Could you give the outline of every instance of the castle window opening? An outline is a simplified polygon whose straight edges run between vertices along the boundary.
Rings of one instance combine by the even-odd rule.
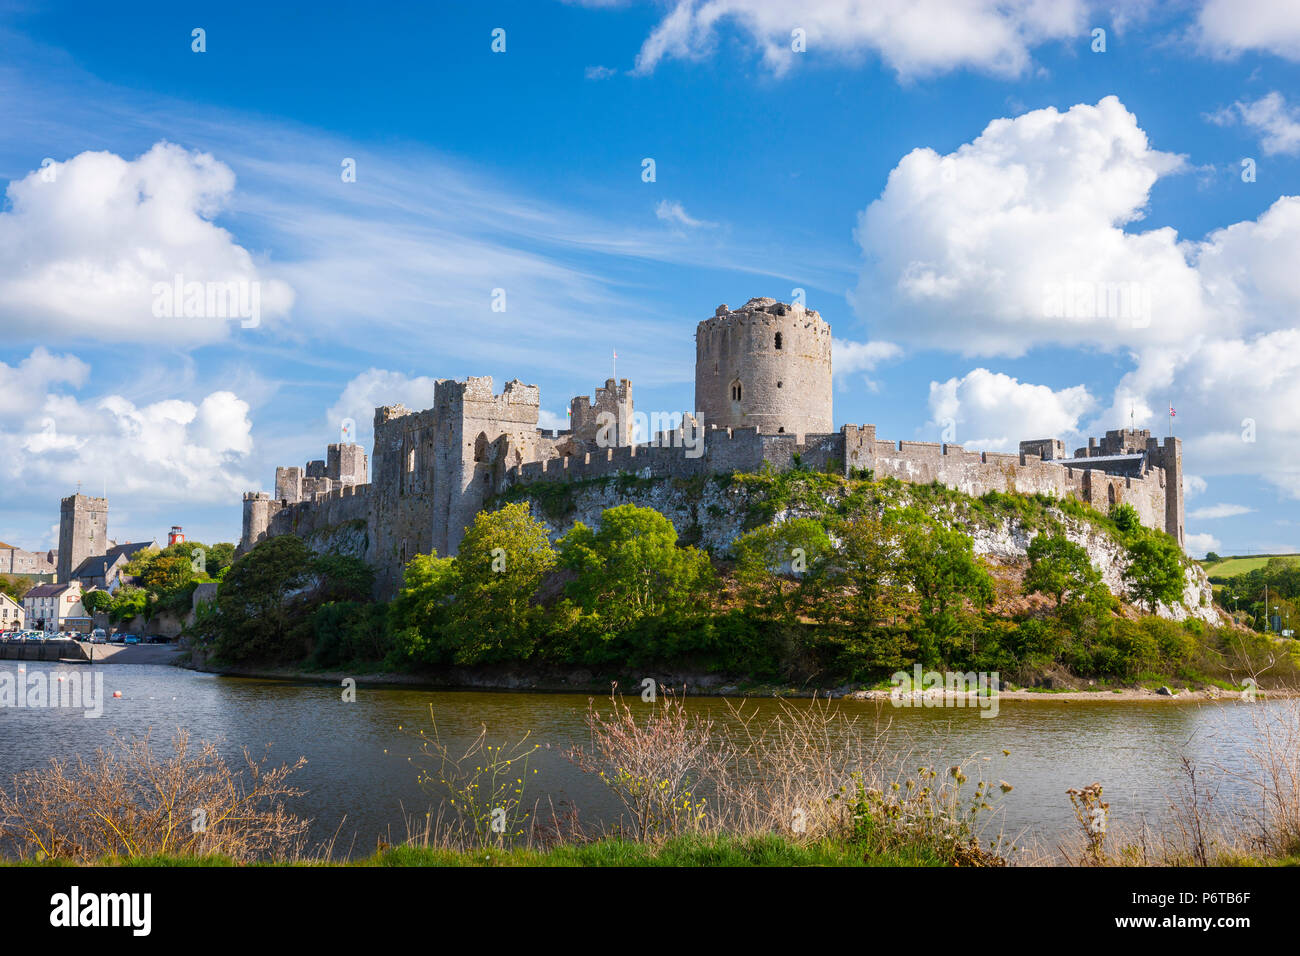
[[[778,381],[776,387],[779,388],[777,389],[782,388],[782,382],[780,381]]]
[[[406,469],[409,474],[415,471],[415,449],[413,448],[408,451]]]
[[[775,332],[775,350],[782,350],[782,332]]]
[[[742,388],[741,383],[737,381],[732,383],[731,390],[731,397],[733,401],[740,401],[742,397]]]

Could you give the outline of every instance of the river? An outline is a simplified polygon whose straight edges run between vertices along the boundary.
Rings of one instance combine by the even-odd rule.
[[[291,779],[307,792],[290,809],[313,820],[313,840],[326,841],[336,834],[335,853],[370,852],[381,836],[390,842],[403,836],[403,811],[423,814],[431,799],[416,780],[414,731],[430,730],[430,705],[444,740],[468,743],[485,723],[490,739],[505,744],[527,735],[543,747],[532,757],[529,796],[571,801],[587,821],[611,820],[616,807],[601,783],[573,768],[560,751],[585,739],[586,695],[359,688],[355,702],[343,702],[339,686],[221,677],[160,665],[102,665],[78,668],[34,662],[25,664],[26,672],[102,673],[106,698],[103,717],[89,720],[77,709],[0,708],[0,780],[7,785],[14,772],[45,765],[51,757],[87,755],[110,742],[110,734],[150,733],[164,743],[181,727],[197,739],[214,739],[228,755],[244,747],[277,763],[307,757],[307,765]],[[1285,706],[1277,703],[1243,703],[1003,701],[995,718],[981,718],[978,709],[899,709],[875,702],[842,700],[834,704],[860,717],[863,731],[883,730],[890,752],[905,754],[910,766],[971,761],[972,776],[1007,781],[1015,788],[1003,797],[997,827],[1009,834],[1027,834],[1047,848],[1075,825],[1066,790],[1098,781],[1104,785],[1114,824],[1167,826],[1169,800],[1179,791],[1183,753],[1204,765],[1244,766],[1260,708]],[[722,702],[701,697],[690,704],[726,718]],[[1222,781],[1221,801],[1246,791],[1229,778]],[[753,702],[766,718],[779,704],[767,700]],[[17,671],[18,663],[5,661],[4,670]]]

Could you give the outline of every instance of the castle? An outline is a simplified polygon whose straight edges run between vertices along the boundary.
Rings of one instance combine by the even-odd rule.
[[[1146,526],[1164,529],[1183,544],[1183,494],[1180,440],[1153,438],[1148,430],[1114,430],[1067,455],[1061,439],[1023,440],[1017,454],[967,451],[957,444],[878,440],[874,425],[845,425],[835,432],[832,415],[831,330],[816,311],[766,298],[753,298],[737,310],[722,305],[696,329],[695,411],[666,431],[637,433],[631,381],[608,379],[595,395],[572,398],[568,430],[539,429],[539,388],[512,379],[495,395],[491,377],[436,381],[434,407],[416,412],[399,405],[376,408],[372,460],[356,444],[330,444],[326,460],[276,470],[275,493],[245,492],[240,553],[268,537],[286,534],[306,536],[358,521],[366,527],[366,559],[376,570],[376,591],[385,598],[396,592],[405,563],[420,553],[454,554],[467,526],[493,496],[520,485],[623,474],[645,477],[678,477],[800,467],[921,483],[938,482],[974,496],[993,490],[1075,497],[1105,512],[1115,503],[1131,503]]]

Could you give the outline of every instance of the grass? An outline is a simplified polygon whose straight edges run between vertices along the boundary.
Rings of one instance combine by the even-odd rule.
[[[1215,562],[1202,564],[1207,575],[1226,578],[1245,574],[1251,571],[1264,568],[1272,558],[1285,558],[1295,561],[1300,560],[1300,556],[1293,554],[1280,554],[1278,555],[1262,555],[1238,557],[1227,557]]]
[[[251,865],[292,866],[435,867],[855,867],[877,866],[934,867],[947,865],[939,857],[920,847],[904,847],[892,850],[867,850],[852,843],[830,840],[804,844],[778,833],[749,836],[719,836],[683,835],[655,845],[619,839],[606,839],[580,844],[564,844],[548,850],[518,848],[459,850],[431,847],[403,846],[380,850],[370,856],[342,863],[310,860],[285,863]],[[244,865],[227,856],[155,855],[141,858],[105,857],[94,863],[98,866],[198,867],[228,867]],[[21,866],[67,866],[69,861],[37,863],[25,862]]]

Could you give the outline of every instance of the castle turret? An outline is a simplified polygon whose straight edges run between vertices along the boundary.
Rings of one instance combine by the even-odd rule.
[[[239,548],[240,554],[245,553],[266,537],[271,515],[271,507],[270,496],[264,492],[245,492],[243,497],[242,533]]]
[[[815,311],[765,298],[753,298],[736,311],[719,305],[714,317],[699,323],[696,334],[697,345],[695,406],[706,426],[731,427],[756,426],[761,434],[788,433],[800,437],[810,433],[832,432],[831,328]]]

